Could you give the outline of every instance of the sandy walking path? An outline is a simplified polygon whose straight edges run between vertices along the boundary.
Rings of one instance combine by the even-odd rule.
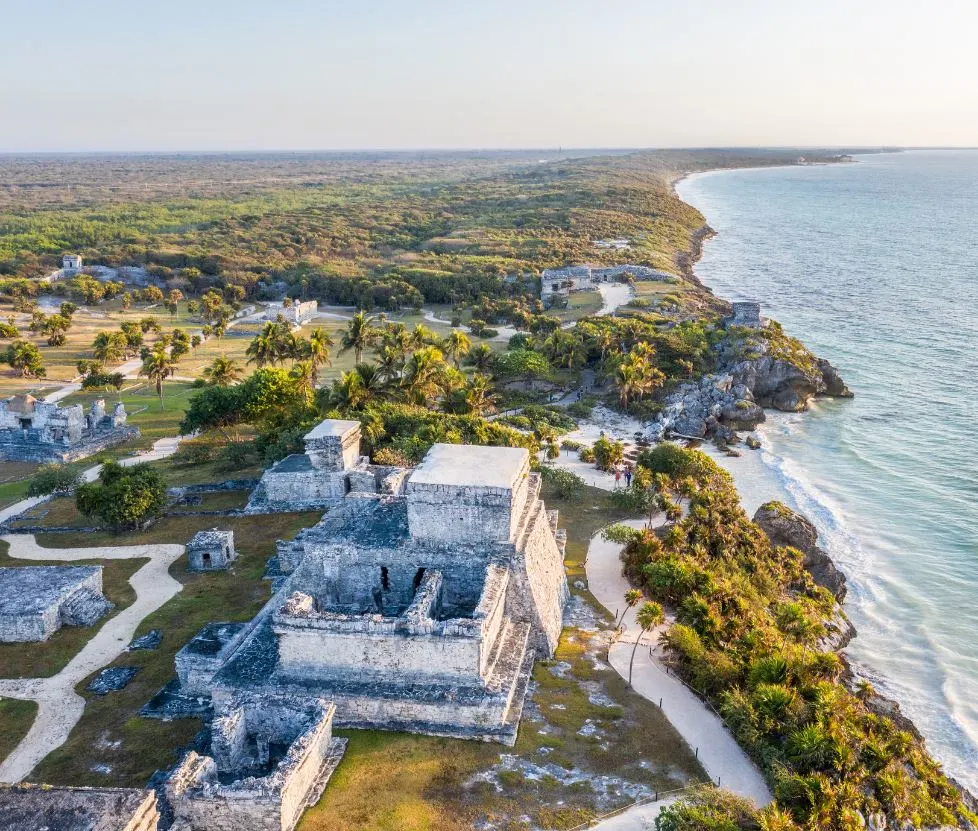
[[[622,636],[609,649],[609,662],[623,678],[628,678],[629,664],[636,639],[639,643],[633,668],[632,685],[636,692],[661,707],[665,715],[690,747],[697,750],[699,760],[712,780],[723,787],[750,799],[759,805],[767,805],[773,798],[763,776],[726,728],[720,718],[674,675],[667,674],[658,641],[661,630],[653,630],[642,635],[636,623],[637,607],[625,611]],[[630,585],[622,573],[620,555],[623,546],[606,540],[599,534],[591,540],[585,565],[589,589],[596,599],[614,615],[625,607],[624,596]],[[624,523],[637,528],[646,526],[646,520],[635,520]]]
[[[129,644],[142,620],[182,590],[182,584],[169,575],[169,568],[183,553],[184,545],[168,544],[60,549],[44,548],[38,545],[33,535],[7,535],[1,538],[8,543],[10,557],[38,561],[75,561],[80,560],[149,558],[148,562],[130,577],[129,582],[137,594],[132,604],[108,620],[61,672],[49,678],[27,679],[0,679],[0,696],[35,701],[38,705],[38,713],[27,735],[0,765],[0,783],[15,783],[23,780],[44,757],[64,743],[83,714],[86,700],[75,691],[76,686],[89,675],[112,662]]]

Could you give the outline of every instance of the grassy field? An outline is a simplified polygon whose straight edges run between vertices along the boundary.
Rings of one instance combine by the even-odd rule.
[[[266,560],[274,553],[274,540],[288,538],[320,519],[318,512],[223,518],[220,525],[233,529],[239,557],[228,572],[187,573],[185,557],[171,566],[171,574],[184,585],[182,592],[142,622],[136,634],[141,635],[155,628],[164,632],[159,649],[124,653],[112,665],[139,667],[139,672],[124,690],[101,697],[84,691],[85,681],[77,689],[87,700],[85,713],[65,744],[44,760],[31,776],[33,781],[60,784],[143,787],[155,770],[175,762],[179,748],[187,744],[201,727],[196,718],[165,723],[138,717],[138,711],[174,674],[174,654],[208,621],[248,621],[269,597],[269,585],[261,579]],[[165,518],[148,530],[120,538],[110,534],[39,534],[38,543],[48,547],[176,542],[185,542],[195,531],[214,526],[214,517],[189,516]]]
[[[35,702],[0,698],[0,759],[4,758],[11,752],[27,733],[33,722],[38,708]]]
[[[595,314],[601,309],[603,302],[601,294],[597,290],[584,292],[574,292],[569,295],[566,308],[548,310],[547,314],[558,318],[564,322],[572,322]]]

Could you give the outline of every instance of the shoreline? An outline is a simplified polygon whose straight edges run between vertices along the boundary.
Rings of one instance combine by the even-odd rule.
[[[742,505],[750,517],[754,510],[748,510],[748,502],[762,503],[770,499],[782,500],[787,497],[792,509],[807,519],[804,509],[785,484],[775,485],[776,492],[760,494],[760,489],[770,483],[746,482],[742,454],[733,457],[707,441],[698,447],[732,476]],[[690,171],[674,178],[669,185],[675,197],[704,216],[704,225],[694,233],[693,244],[686,254],[690,259],[689,267],[693,282],[720,300],[730,302],[718,295],[695,274],[695,266],[702,258],[705,241],[716,236],[717,232],[709,225],[707,217],[694,205],[684,199],[677,190],[680,183],[691,177],[741,170],[759,170],[766,166],[750,166],[739,168],[716,168],[700,171]],[[874,696],[880,711],[884,711],[898,726],[916,735],[927,752],[931,753],[926,738],[913,721],[901,708],[899,700],[882,694],[877,690]],[[872,679],[878,676],[886,681],[886,675],[867,669],[851,659],[843,647],[836,652],[844,661],[849,679]],[[963,801],[973,810],[978,806],[978,798],[954,776],[947,772],[947,779],[961,792]],[[777,466],[764,460],[763,456],[770,446],[766,441],[756,453],[761,454],[757,462],[776,481],[782,475]],[[850,578],[831,555],[826,555],[848,583]],[[846,602],[839,604],[847,619]],[[804,332],[795,334],[804,344]],[[777,165],[783,169],[801,165]],[[857,163],[859,159],[850,159],[847,163]],[[749,492],[752,485],[758,492]],[[825,166],[843,161],[820,164]]]

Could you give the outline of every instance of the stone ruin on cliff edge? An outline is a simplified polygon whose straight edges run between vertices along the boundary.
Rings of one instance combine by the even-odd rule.
[[[535,657],[552,657],[559,638],[568,591],[563,565],[565,537],[539,497],[540,475],[530,472],[527,449],[436,444],[414,470],[369,465],[359,455],[359,423],[327,420],[306,436],[307,458],[288,474],[279,465],[258,496],[277,504],[277,496],[291,491],[302,502],[329,499],[334,506],[317,525],[278,545],[276,590],[266,605],[249,624],[212,624],[178,654],[179,689],[172,685],[147,706],[146,715],[176,715],[182,701],[199,713],[201,701],[214,707],[213,757],[190,755],[171,777],[166,794],[188,830],[224,827],[205,823],[216,801],[223,811],[256,810],[271,823],[298,820],[294,805],[315,802],[328,776],[310,769],[331,770],[342,751],[328,735],[333,726],[380,729],[514,743]],[[291,807],[269,808],[287,792]]]
[[[0,460],[40,462],[67,462],[79,459],[139,436],[139,429],[126,425],[127,413],[121,402],[116,404],[110,414],[106,412],[104,399],[98,399],[92,403],[87,415],[80,404],[65,407],[39,400],[30,395],[15,395],[0,402]]]

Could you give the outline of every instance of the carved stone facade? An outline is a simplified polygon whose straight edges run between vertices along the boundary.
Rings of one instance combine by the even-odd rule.
[[[67,462],[85,457],[138,436],[138,428],[126,426],[127,414],[121,402],[115,405],[111,413],[107,413],[103,399],[94,400],[87,414],[80,404],[66,407],[41,401],[29,395],[16,395],[0,402],[0,460],[44,462]]]
[[[269,307],[265,317],[269,320],[275,320],[280,316],[293,326],[298,326],[318,316],[318,303],[315,299],[310,301],[294,301],[290,306],[275,306]]]
[[[760,312],[760,306],[759,302],[744,301],[732,303],[732,315],[726,319],[726,324],[746,327],[751,328],[760,328],[762,324]]]
[[[90,626],[114,606],[102,594],[102,566],[24,566],[20,567],[0,568],[0,642],[29,642],[46,640],[63,625]]]
[[[246,511],[253,512],[293,511],[324,509],[339,504],[349,493],[366,492],[393,492],[405,474],[397,468],[371,465],[368,458],[359,456],[361,426],[357,421],[325,420],[304,437],[305,453],[290,455],[266,470],[251,496]]]

